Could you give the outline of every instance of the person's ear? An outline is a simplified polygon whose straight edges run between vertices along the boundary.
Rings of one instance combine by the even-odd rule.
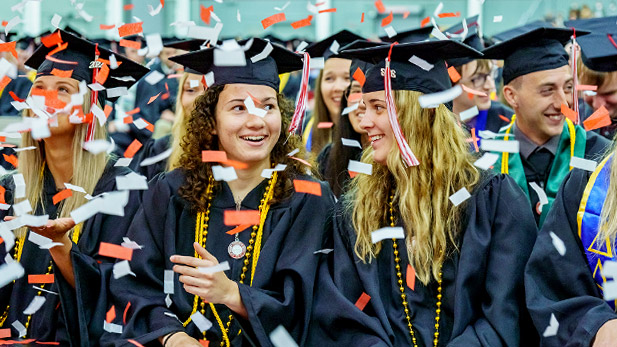
[[[518,92],[516,88],[511,85],[508,84],[503,87],[503,94],[504,98],[510,106],[514,109],[518,108],[519,105],[518,100]]]

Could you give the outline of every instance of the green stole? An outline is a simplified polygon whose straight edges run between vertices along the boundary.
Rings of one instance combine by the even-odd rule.
[[[571,120],[566,118],[553,163],[544,189],[548,199],[548,204],[542,208],[542,212],[540,216],[539,226],[541,227],[551,207],[560,186],[567,173],[572,169],[569,164],[572,156],[577,157],[584,158],[586,145],[586,131],[580,126],[574,125]],[[520,153],[512,153],[502,152],[498,160],[494,165],[494,170],[505,174],[509,174],[523,190],[529,199],[529,189]],[[509,126],[501,131],[500,134],[506,134],[503,140],[508,141],[510,133],[514,124],[516,116],[513,114],[512,121]]]

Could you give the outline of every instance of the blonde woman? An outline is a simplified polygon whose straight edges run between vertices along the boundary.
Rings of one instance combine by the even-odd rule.
[[[469,152],[465,134],[443,103],[422,109],[419,101],[422,96],[451,88],[443,57],[479,56],[477,51],[451,40],[404,44],[343,52],[377,64],[368,71],[363,89],[366,112],[360,124],[368,133],[371,144],[361,160],[372,165],[372,175],[359,174],[353,179],[349,193],[335,207],[332,258],[320,268],[311,340],[315,345],[458,346],[533,345],[535,333],[524,307],[523,269],[537,232],[525,195],[510,177],[479,171],[473,164],[475,160]],[[414,55],[433,65],[429,72],[407,61]],[[391,55],[391,68],[385,67],[385,59]],[[399,130],[404,138],[399,142],[395,135]],[[394,232],[381,237],[381,232]],[[391,90],[383,85],[391,83]]]
[[[125,175],[132,171],[114,166],[114,161],[105,153],[93,154],[83,148],[85,142],[106,139],[106,132],[96,119],[88,123],[74,124],[76,117],[88,118],[93,102],[100,108],[106,99],[103,92],[93,96],[82,84],[83,104],[75,105],[69,113],[65,107],[80,94],[80,82],[93,83],[93,70],[89,66],[98,66],[96,74],[108,63],[111,52],[59,29],[49,37],[68,47],[48,57],[52,49],[41,46],[25,64],[37,69],[37,75],[29,95],[45,97],[45,109],[25,110],[25,120],[44,114],[49,115],[49,134],[40,140],[34,140],[35,126],[32,132],[24,132],[22,136],[22,148],[34,148],[20,152],[17,176],[7,175],[1,179],[5,202],[14,206],[0,214],[8,223],[2,224],[6,246],[0,247],[1,266],[16,266],[7,263],[17,262],[24,272],[22,276],[0,288],[0,329],[10,329],[11,339],[28,338],[43,342],[58,342],[62,345],[88,343],[88,326],[77,321],[97,311],[97,302],[106,298],[97,295],[100,283],[108,279],[114,259],[98,255],[100,242],[120,244],[128,224],[125,218],[97,213],[92,217],[76,224],[70,213],[89,201],[83,193],[67,191],[67,184],[78,186],[93,197],[116,189],[116,176]],[[139,80],[148,70],[137,66],[121,56],[116,56],[119,67],[111,71],[106,81],[98,80],[109,88],[131,85],[112,78],[130,76]],[[124,200],[126,214],[131,215],[137,208],[137,195],[127,193]],[[25,213],[48,216],[49,220],[28,227],[31,222],[22,221]],[[76,292],[89,297],[88,305],[75,307]],[[105,312],[99,312],[100,324],[92,324],[93,330],[101,330]],[[15,246],[10,248],[9,243],[12,239],[9,229],[15,229]],[[49,242],[54,242],[56,246],[49,248]],[[16,219],[7,216],[23,216]],[[32,207],[23,209],[24,204]]]

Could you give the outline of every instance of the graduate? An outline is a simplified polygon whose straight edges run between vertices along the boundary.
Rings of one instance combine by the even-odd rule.
[[[215,47],[171,58],[176,62],[204,74],[212,71],[215,82],[196,100],[195,111],[189,116],[179,169],[157,176],[144,196],[143,203],[129,230],[128,237],[143,247],[133,253],[131,268],[136,276],[125,276],[111,283],[110,290],[115,299],[113,305],[127,314],[117,315],[114,323],[123,325],[123,335],[106,334],[101,345],[125,345],[130,338],[144,345],[183,346],[200,346],[205,339],[213,346],[272,346],[268,335],[280,325],[301,345],[306,338],[312,304],[317,263],[324,254],[315,252],[323,249],[325,219],[333,205],[333,196],[327,185],[318,183],[305,174],[307,166],[287,155],[305,156],[299,137],[286,134],[293,108],[278,92],[279,74],[300,69],[303,65],[301,56],[274,44],[272,52],[265,58],[252,62],[250,58],[264,51],[269,42],[256,38],[246,41],[226,41],[224,53],[243,54],[247,63],[243,66],[214,66]],[[225,216],[236,211],[251,213],[254,217],[243,217],[239,227]],[[207,273],[213,266],[227,264],[230,270]],[[294,186],[310,186],[309,193],[295,192]],[[279,164],[287,166],[280,171],[269,171]],[[300,124],[299,114],[295,114],[291,124]]]
[[[24,121],[44,117],[50,118],[49,134],[37,136],[48,128],[32,125],[32,132],[23,132],[21,148],[35,147],[19,153],[18,173],[5,175],[0,181],[4,194],[4,201],[14,206],[0,213],[0,217],[10,221],[2,224],[4,242],[0,247],[1,262],[14,261],[24,266],[24,275],[0,289],[0,328],[10,328],[11,339],[27,338],[42,342],[57,342],[64,346],[87,346],[89,342],[88,324],[80,325],[77,321],[97,310],[96,302],[106,298],[91,290],[105,284],[109,277],[99,275],[110,269],[114,259],[99,255],[100,242],[120,244],[128,225],[129,218],[123,218],[122,214],[131,215],[137,210],[138,196],[127,191],[116,192],[116,177],[131,173],[128,168],[114,166],[116,160],[105,153],[93,154],[83,148],[85,142],[107,139],[105,128],[95,119],[86,120],[92,107],[101,107],[106,99],[106,91],[92,92],[86,86],[106,70],[109,76],[96,80],[106,88],[129,87],[133,83],[114,79],[130,76],[137,80],[146,74],[148,70],[119,55],[115,55],[118,67],[111,70],[107,64],[112,53],[92,43],[61,30],[56,30],[49,38],[66,45],[65,49],[49,55],[58,45],[41,46],[25,64],[37,70],[37,76],[29,95],[45,95],[45,108],[25,110]],[[110,193],[108,202],[114,200],[119,210],[115,215],[99,213],[76,224],[72,212],[88,202],[84,193],[95,197],[104,193]],[[24,219],[26,212],[36,216],[48,215],[49,220],[36,225],[29,225]],[[88,305],[76,306],[76,292],[90,299]],[[103,329],[104,313],[91,323],[93,329]],[[39,309],[26,310],[30,304],[44,301]],[[68,184],[82,188],[83,192],[67,190]],[[10,248],[12,236],[9,229],[15,229],[15,246]],[[46,275],[44,280],[32,280],[28,277]],[[50,242],[58,243],[53,248],[41,247]],[[69,77],[59,77],[67,72],[71,72]],[[32,208],[17,208],[25,204]],[[47,241],[36,241],[45,236]]]
[[[473,165],[474,158],[468,150],[465,133],[443,102],[432,108],[420,108],[419,97],[452,88],[443,58],[476,55],[480,53],[455,41],[446,40],[393,45],[345,52],[377,64],[368,71],[363,89],[366,112],[360,124],[368,133],[372,146],[364,153],[362,161],[372,165],[372,175],[358,174],[352,181],[350,190],[336,205],[333,217],[333,252],[320,266],[309,345],[330,346],[502,346],[532,346],[537,337],[524,305],[523,269],[538,233],[526,197],[510,176],[478,171]],[[407,61],[413,54],[434,66],[429,72]],[[403,235],[391,235],[372,241],[383,229],[398,228]],[[471,194],[457,201],[463,187]],[[385,59],[392,57],[388,67]]]
[[[464,86],[469,89],[481,92],[486,95],[479,95],[473,94],[470,99],[469,93],[465,91],[452,101],[452,110],[460,119],[463,112],[476,108],[478,113],[467,116],[462,120],[468,129],[474,129],[476,137],[481,138],[480,131],[488,130],[492,132],[498,132],[503,126],[508,125],[514,111],[501,103],[490,99],[491,93],[496,92],[495,81],[497,70],[491,59],[476,59],[468,57],[454,58],[446,60],[448,66],[454,67],[460,77],[456,84]],[[466,19],[465,26],[461,23],[445,30],[444,34],[451,39],[457,39],[469,46],[479,51],[485,50],[484,43],[479,31],[478,16]]]
[[[343,30],[323,40],[311,44],[306,49],[312,59],[324,58],[324,65],[315,83],[315,96],[314,105],[311,115],[306,120],[303,130],[303,140],[307,149],[316,156],[320,153],[324,146],[332,141],[333,128],[338,124],[341,108],[341,101],[344,92],[350,84],[352,77],[349,72],[351,60],[337,56],[340,49],[356,40],[365,39],[347,30]],[[334,123],[331,128],[318,128],[319,123]]]
[[[187,67],[179,80],[179,85],[177,94],[174,119],[171,128],[171,134],[166,135],[159,138],[152,138],[146,142],[136,155],[129,166],[130,168],[143,175],[149,180],[161,172],[173,170],[179,166],[179,162],[182,152],[181,142],[186,132],[187,121],[188,117],[194,108],[195,99],[204,92],[205,88],[203,84],[203,75]],[[185,40],[167,44],[166,47],[170,47],[182,51],[196,51],[200,49],[203,40]],[[171,149],[169,157],[151,165],[141,166],[142,161],[147,158],[151,158]],[[155,128],[161,125],[162,119],[156,123]]]
[[[613,175],[617,170],[615,155],[615,146],[592,172],[574,168],[565,178],[540,232],[525,273],[525,283],[527,295],[527,305],[536,327],[542,338],[542,346],[612,346],[617,340],[617,315],[615,311],[615,291],[611,292],[606,283],[612,279],[606,271],[608,261],[615,261],[616,199],[615,195],[617,180]],[[599,74],[611,68],[617,55],[613,49],[606,51],[607,35],[591,35],[579,38],[590,37],[581,43],[583,62]]]
[[[495,152],[501,156],[494,166],[495,171],[511,175],[529,198],[536,221],[541,226],[550,208],[565,175],[571,170],[570,163],[572,157],[589,159],[601,157],[609,145],[607,140],[593,132],[586,132],[582,126],[576,125],[562,113],[563,107],[572,107],[574,86],[572,72],[568,63],[568,55],[563,46],[571,37],[572,29],[542,28],[532,30],[486,49],[483,53],[489,58],[504,59],[503,77],[504,81],[503,95],[516,112],[509,126],[501,132],[505,141],[519,141],[520,153]],[[578,36],[586,33],[577,31]]]

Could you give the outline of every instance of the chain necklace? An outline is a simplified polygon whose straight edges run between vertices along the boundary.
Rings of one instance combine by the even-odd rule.
[[[414,347],[418,347],[414,329],[409,313],[409,309],[404,287],[403,283],[404,283],[401,269],[398,246],[396,239],[392,239],[393,243],[393,252],[394,256],[396,273],[398,280],[399,288],[401,295],[402,303],[404,310],[411,339]],[[438,281],[436,310],[435,323],[435,330],[433,344],[434,347],[438,346],[439,334],[439,323],[441,310],[442,288],[442,272],[440,267]],[[390,226],[395,228],[394,213],[394,208],[393,204],[394,198],[394,193],[391,193],[389,201],[389,212]]]
[[[259,258],[263,233],[263,229],[273,195],[277,179],[277,172],[274,172],[270,180],[259,205],[260,219],[259,225],[253,225],[251,235],[244,257],[243,265],[239,281],[243,285],[249,265],[251,265],[251,276],[249,286],[252,286],[256,266]],[[208,186],[206,190],[206,212],[198,212],[196,220],[195,239],[205,250],[208,231],[208,225],[213,192],[214,180],[210,175]],[[230,341],[228,335],[233,317],[233,315],[229,315],[227,323],[224,325],[213,303],[208,303],[221,330],[223,339],[220,344],[221,347],[225,346],[230,347]],[[195,294],[192,311],[188,318],[182,325],[186,327],[191,320],[190,316],[196,313],[198,308],[202,314],[205,314],[205,304],[207,303]],[[201,259],[201,256],[195,251],[195,257]],[[250,260],[251,256],[253,256],[252,265]],[[203,332],[204,340],[207,333]],[[250,253],[254,250],[254,254]]]

